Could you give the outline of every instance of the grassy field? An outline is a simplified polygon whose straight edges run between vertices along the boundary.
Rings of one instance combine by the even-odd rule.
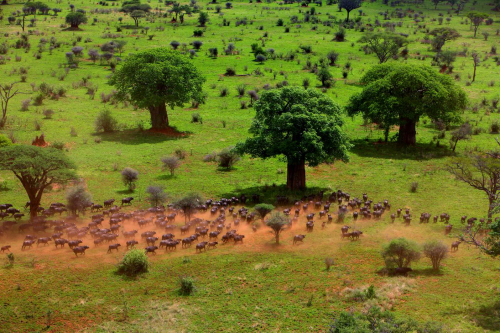
[[[270,203],[278,193],[299,199],[304,193],[291,193],[286,190],[286,164],[276,159],[262,160],[245,157],[229,172],[218,169],[216,164],[203,162],[203,156],[245,139],[254,114],[253,108],[240,109],[240,100],[235,87],[244,83],[248,90],[260,90],[287,81],[289,85],[300,85],[308,77],[312,88],[319,89],[320,82],[305,67],[308,61],[315,63],[333,49],[340,54],[336,67],[330,67],[337,83],[324,93],[343,106],[352,94],[361,89],[357,82],[365,71],[379,62],[374,54],[365,54],[358,40],[364,34],[358,29],[348,29],[345,42],[332,41],[338,25],[326,26],[321,22],[346,18],[336,5],[304,8],[297,4],[233,2],[233,8],[215,14],[215,4],[197,3],[211,16],[203,37],[192,37],[197,28],[197,14],[187,16],[183,25],[171,25],[171,17],[141,19],[139,28],[133,27],[133,19],[117,11],[122,3],[109,1],[105,7],[85,0],[73,5],[88,12],[89,22],[79,31],[68,31],[63,25],[70,3],[44,2],[63,11],[57,16],[37,15],[35,26],[27,28],[31,50],[9,48],[0,66],[0,83],[11,83],[26,78],[18,87],[25,93],[11,100],[7,125],[0,132],[15,137],[18,143],[29,143],[42,132],[49,143],[63,142],[68,155],[78,165],[78,172],[96,202],[130,195],[121,181],[120,171],[126,166],[139,170],[135,206],[146,207],[144,189],[151,184],[162,184],[173,198],[194,190],[208,199],[260,192]],[[453,237],[443,236],[443,224],[402,226],[399,220],[393,226],[386,215],[380,222],[364,221],[358,223],[365,236],[358,242],[340,241],[340,226],[332,224],[307,236],[304,245],[291,246],[292,235],[305,229],[303,215],[293,230],[286,233],[281,247],[272,246],[272,236],[262,228],[257,234],[247,231],[244,245],[228,245],[196,256],[192,249],[154,256],[151,271],[134,282],[114,274],[114,266],[124,253],[105,255],[105,249],[90,249],[85,257],[76,259],[70,250],[41,249],[21,252],[17,230],[0,240],[0,244],[13,243],[16,262],[13,268],[0,268],[0,331],[43,331],[50,313],[51,326],[47,331],[182,331],[189,332],[294,331],[326,331],[333,315],[340,310],[364,308],[365,304],[348,299],[345,288],[358,288],[372,284],[387,294],[384,299],[397,315],[442,322],[453,332],[499,331],[499,263],[465,246],[448,258],[440,275],[431,273],[429,260],[420,260],[411,279],[394,279],[376,274],[384,265],[380,255],[381,246],[393,238],[403,236],[421,243],[428,239],[442,239],[450,245]],[[398,148],[395,143],[378,144],[384,133],[356,118],[346,120],[345,128],[354,145],[348,162],[306,169],[308,193],[341,189],[359,197],[365,192],[376,201],[389,200],[395,207],[409,207],[415,215],[427,211],[435,215],[447,211],[458,233],[461,215],[483,216],[487,209],[486,196],[456,181],[442,168],[453,154],[448,148],[450,128],[443,135],[429,119],[422,119],[417,128],[417,146],[406,149]],[[447,43],[444,48],[466,53],[456,58],[452,75],[468,94],[471,102],[462,119],[483,131],[457,146],[457,156],[467,148],[493,149],[497,145],[489,127],[500,119],[492,101],[500,96],[500,68],[490,49],[499,45],[499,15],[488,1],[470,2],[459,16],[451,12],[447,3],[404,4],[392,7],[379,2],[363,3],[361,24],[375,26],[377,21],[397,24],[395,32],[409,34],[408,59],[389,60],[418,64],[431,64],[434,53],[424,39],[428,31],[440,26],[438,19],[442,13],[443,25],[457,29],[463,37]],[[173,39],[187,45],[199,39],[204,44],[193,61],[206,78],[207,103],[194,110],[189,105],[169,111],[170,122],[181,135],[169,136],[140,129],[149,127],[149,112],[121,103],[103,103],[99,95],[113,92],[107,81],[111,73],[110,65],[90,62],[86,52],[114,39],[127,41],[121,58],[146,48],[167,47]],[[10,173],[0,172],[0,203],[8,202],[21,207],[27,200],[24,190]],[[23,6],[13,1],[3,7],[3,19],[0,23],[1,44],[13,45],[20,37],[21,27],[8,24],[7,17]],[[31,102],[27,111],[21,111],[21,101],[38,96],[37,88],[43,82],[66,89],[66,94],[58,100],[45,100],[38,107]],[[120,130],[112,133],[95,133],[94,120],[103,109],[109,109],[120,124]],[[160,158],[173,153],[177,148],[188,152],[174,178],[161,169]],[[481,25],[476,39],[464,16],[473,9],[488,12],[495,22]],[[198,290],[191,298],[177,295],[178,279],[180,275],[194,276]],[[278,57],[258,64],[250,50],[252,42],[274,50]],[[85,47],[77,69],[67,70],[66,55],[74,45]],[[45,194],[42,205],[64,200],[65,188],[56,188]],[[472,51],[477,51],[482,59],[475,82],[470,84],[472,72]],[[61,41],[61,47],[50,51],[47,44],[37,60],[40,39]],[[315,7],[317,23],[304,22],[304,12]],[[383,12],[405,11],[404,18],[384,19]],[[329,255],[337,262],[330,272],[325,272],[323,261]],[[222,55],[227,43],[234,43],[239,54]],[[92,101],[82,83],[99,88]],[[192,113],[200,113],[204,123],[191,123]],[[235,67],[238,76],[224,76],[227,67]],[[152,1],[150,5],[164,12],[170,7]],[[208,48],[220,50],[216,60],[208,56]],[[341,75],[347,62],[351,68],[345,81]],[[289,62],[278,56],[294,53],[295,59]],[[304,54],[299,46],[311,45],[311,54]],[[43,110],[53,109],[52,119],[45,119]],[[410,184],[418,182],[418,191],[410,193]],[[228,96],[220,97],[220,88],[228,88]],[[357,10],[350,13],[353,20],[361,15]],[[278,18],[284,19],[284,26],[277,26]],[[221,26],[224,19],[230,21],[230,26]],[[295,14],[300,22],[289,22]],[[485,42],[481,32],[490,33]],[[245,18],[248,24],[235,26]],[[96,9],[110,12],[89,13]]]

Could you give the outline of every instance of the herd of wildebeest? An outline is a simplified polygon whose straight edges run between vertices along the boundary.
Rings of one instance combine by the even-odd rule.
[[[106,200],[103,205],[93,204],[88,207],[92,214],[90,222],[85,226],[77,226],[78,217],[68,213],[64,203],[52,203],[48,209],[40,207],[35,218],[27,223],[19,223],[24,214],[10,204],[0,204],[0,219],[4,220],[0,232],[1,237],[17,227],[19,234],[33,231],[25,236],[21,246],[22,250],[30,250],[34,244],[46,246],[52,243],[58,248],[65,248],[66,243],[76,256],[85,254],[91,241],[96,248],[106,243],[109,253],[114,250],[118,251],[121,244],[117,242],[121,232],[127,249],[135,247],[142,243],[145,247],[146,254],[156,254],[157,250],[163,248],[167,251],[175,251],[179,245],[183,248],[189,248],[195,243],[196,252],[205,251],[229,242],[236,244],[243,242],[245,236],[237,232],[242,223],[251,224],[253,232],[257,231],[257,224],[253,223],[259,215],[244,207],[248,200],[257,203],[261,200],[259,195],[252,195],[251,199],[243,195],[239,197],[223,198],[217,201],[210,199],[195,209],[200,212],[210,211],[211,221],[199,218],[186,219],[189,215],[171,205],[127,212],[122,211],[125,205],[130,207],[133,197],[122,198],[120,206],[116,205],[114,199]],[[363,194],[361,199],[352,197],[347,193],[339,190],[327,196],[322,192],[291,202],[287,197],[277,196],[276,203],[290,220],[288,228],[297,223],[300,215],[305,214],[307,220],[305,226],[306,232],[313,232],[316,221],[320,222],[323,230],[327,223],[337,222],[342,224],[350,213],[354,222],[360,219],[378,219],[391,210],[391,204],[386,200],[376,203],[369,199],[367,194]],[[446,235],[451,232],[450,215],[446,213],[434,216],[424,211],[420,216],[420,223],[429,223],[432,217],[433,223],[442,222],[446,223],[444,231]],[[391,222],[400,219],[409,226],[413,218],[409,208],[397,210],[390,215]],[[364,233],[345,224],[341,229],[341,239],[358,240]],[[478,219],[462,216],[460,220],[470,228]],[[300,234],[293,236],[293,244],[302,243],[307,235]],[[139,229],[125,230],[124,221],[131,221]],[[185,215],[185,222],[180,225],[176,224],[176,218],[180,215]],[[0,252],[10,251],[12,245],[3,245]],[[452,250],[458,250],[460,240],[452,243]],[[337,212],[331,212],[331,204],[337,204]],[[156,230],[138,231],[150,228]],[[68,216],[61,218],[66,211]],[[29,207],[27,202],[25,209]]]

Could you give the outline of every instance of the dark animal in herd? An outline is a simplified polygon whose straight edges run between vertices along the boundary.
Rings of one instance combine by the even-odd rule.
[[[116,244],[109,245],[108,250],[108,251],[106,252],[111,253],[112,250],[117,250],[118,252],[118,248],[122,245],[118,243]]]
[[[295,235],[293,239],[293,244],[295,244],[299,242],[301,242],[302,243],[304,239],[307,236],[302,234],[300,235]]]
[[[10,247],[10,245],[6,245],[6,246],[1,247],[1,249],[0,249],[3,254],[5,251],[9,251],[10,252],[11,245]]]
[[[73,252],[75,253],[75,256],[78,256],[78,254],[83,255],[85,254],[85,251],[90,247],[86,246],[77,246],[73,248]]]

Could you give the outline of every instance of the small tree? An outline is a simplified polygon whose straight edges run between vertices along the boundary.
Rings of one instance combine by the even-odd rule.
[[[70,24],[71,28],[75,28],[75,29],[79,28],[79,25],[87,23],[87,18],[85,14],[81,12],[70,12],[66,17],[66,23],[69,24]]]
[[[331,81],[333,77],[328,68],[329,67],[323,66],[322,65],[318,71],[317,76],[317,77],[319,81],[321,81],[323,87],[326,87]]]
[[[139,19],[145,17],[147,13],[142,10],[135,10],[130,13],[130,17],[133,18],[136,27],[140,26],[139,25]]]
[[[209,17],[208,13],[204,12],[200,12],[199,15],[198,19],[199,25],[204,28],[209,21]]]
[[[124,2],[122,7],[120,11],[125,13],[129,13],[130,15],[134,20],[136,26],[138,26],[138,22],[139,18],[144,17],[151,9],[151,7],[147,4],[141,4],[139,0],[129,0]]]
[[[200,195],[195,193],[191,193],[180,199],[174,202],[173,205],[176,208],[182,210],[183,213],[185,217],[185,221],[186,223],[190,220],[192,215],[196,212],[198,208],[201,204],[202,203],[202,199]]]
[[[447,27],[442,27],[434,29],[429,34],[435,37],[432,41],[432,45],[433,49],[437,52],[437,55],[439,55],[443,47],[447,41],[454,40],[462,36],[455,30],[455,29]]]
[[[66,194],[67,208],[73,215],[77,215],[78,212],[84,212],[86,208],[91,206],[92,202],[92,197],[90,193],[88,193],[82,185],[78,185],[68,189]]]
[[[340,54],[334,51],[329,51],[331,52],[328,52],[327,56],[326,56],[329,61],[329,65],[332,66],[334,66],[336,62],[339,55]]]
[[[384,258],[387,268],[391,269],[395,267],[401,268],[408,267],[412,264],[411,263],[419,260],[421,255],[417,244],[404,238],[393,239],[388,245],[387,244],[384,248],[382,252],[382,257]]]
[[[146,190],[147,195],[148,193],[148,199],[152,207],[158,207],[164,203],[167,199],[167,195],[164,191],[163,187],[158,185],[150,185]]]
[[[262,220],[264,220],[265,216],[275,209],[275,208],[273,205],[269,204],[261,203],[263,204],[257,204],[254,208],[254,210],[258,213]]]
[[[455,152],[456,147],[459,140],[467,140],[469,139],[471,134],[472,134],[472,130],[471,126],[467,123],[463,123],[459,128],[452,132],[452,136],[450,144],[452,147],[452,151]]]
[[[235,149],[234,147],[230,147],[222,149],[217,155],[218,163],[218,164],[220,168],[225,168],[223,169],[230,170],[240,159],[240,157],[238,153]]]
[[[429,241],[424,244],[423,248],[423,252],[425,256],[431,260],[432,264],[434,270],[439,270],[441,261],[447,256],[448,252],[448,247],[440,241],[435,240],[433,241]]]
[[[473,63],[473,77],[472,82],[474,82],[476,77],[476,69],[477,67],[480,63],[480,57],[478,53],[476,52],[472,52],[471,57],[472,55]]]
[[[74,171],[75,165],[65,156],[63,152],[54,148],[44,148],[35,146],[21,145],[13,145],[0,149],[0,170],[8,170],[13,172],[16,177],[22,184],[28,196],[30,204],[30,214],[32,219],[36,216],[44,192],[53,184],[64,184],[71,180],[76,178]]]
[[[7,120],[7,115],[8,105],[11,99],[17,95],[23,93],[18,90],[20,89],[15,89],[14,86],[19,82],[14,82],[10,84],[0,84],[0,102],[2,113],[2,117],[0,120],[0,128],[3,128]]]
[[[347,22],[349,22],[349,15],[352,10],[356,9],[361,7],[362,3],[362,1],[360,0],[339,0],[338,5],[339,9],[345,9],[347,13],[346,23]]]
[[[166,156],[161,159],[163,166],[164,169],[169,169],[171,176],[174,176],[174,173],[177,168],[181,165],[179,158],[175,156]]]
[[[122,170],[121,174],[123,183],[128,187],[129,191],[133,191],[135,189],[136,185],[135,183],[138,179],[139,172],[138,171],[128,167],[127,167]]]
[[[390,59],[398,54],[400,49],[408,44],[408,42],[406,38],[400,35],[394,33],[382,32],[375,33],[367,33],[358,41],[362,43],[366,43],[367,48],[372,52],[375,53],[378,58],[380,63],[383,63]]]
[[[489,16],[488,14],[475,11],[472,11],[467,14],[467,19],[468,17],[474,29],[474,38],[475,38],[479,27]]]
[[[278,246],[279,244],[280,234],[289,226],[290,222],[287,216],[279,212],[277,212],[273,214],[265,222],[268,227],[270,227],[275,237],[275,241]]]

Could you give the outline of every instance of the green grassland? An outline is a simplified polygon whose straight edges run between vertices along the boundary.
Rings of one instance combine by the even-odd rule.
[[[364,32],[348,28],[345,42],[332,41],[339,25],[326,26],[320,23],[290,23],[290,17],[296,14],[301,22],[307,9],[296,4],[233,2],[233,7],[216,14],[214,4],[197,3],[211,16],[203,37],[192,37],[197,28],[197,13],[186,17],[183,25],[173,26],[170,17],[141,19],[139,28],[133,27],[133,20],[119,11],[121,3],[112,1],[105,7],[89,1],[74,2],[75,7],[86,10],[90,21],[78,31],[65,30],[62,26],[70,3],[43,2],[63,10],[58,16],[37,15],[36,25],[28,28],[31,51],[10,48],[0,69],[0,83],[19,82],[21,67],[28,70],[26,82],[17,86],[25,93],[11,100],[8,123],[0,133],[13,135],[18,142],[28,144],[42,132],[49,143],[64,142],[69,157],[78,165],[78,172],[96,202],[130,195],[121,181],[120,171],[126,166],[139,170],[135,206],[146,206],[144,190],[149,184],[162,184],[173,198],[188,192],[200,192],[205,198],[260,193],[271,203],[277,193],[299,198],[305,193],[291,193],[286,190],[286,163],[277,159],[262,160],[245,157],[230,171],[219,170],[216,164],[203,162],[203,156],[246,139],[254,113],[253,108],[241,109],[238,94],[235,87],[244,83],[249,91],[286,81],[291,85],[302,85],[303,78],[309,78],[312,89],[319,89],[320,81],[304,67],[309,59],[313,64],[333,50],[339,53],[338,66],[330,68],[336,83],[324,93],[343,106],[360,87],[357,83],[365,71],[379,62],[373,53],[366,55],[358,41]],[[381,246],[394,237],[407,237],[422,243],[428,239],[441,238],[449,245],[454,239],[443,236],[443,224],[415,225],[404,229],[399,221],[393,226],[386,215],[380,222],[360,221],[364,236],[359,242],[340,241],[340,226],[332,224],[307,236],[304,245],[291,247],[293,233],[304,232],[304,216],[294,230],[286,233],[281,247],[272,246],[272,236],[264,229],[246,239],[244,245],[221,247],[206,254],[194,255],[194,248],[155,256],[149,273],[133,282],[113,273],[121,254],[106,255],[104,249],[91,249],[85,257],[76,259],[69,250],[39,249],[21,252],[19,238],[14,238],[16,262],[13,268],[0,268],[0,332],[30,332],[43,330],[50,310],[52,323],[48,331],[144,331],[227,332],[325,331],[337,311],[362,308],[364,304],[347,299],[341,292],[347,287],[357,288],[372,284],[380,290],[400,280],[376,274],[384,265],[380,255]],[[422,119],[417,128],[417,145],[403,150],[394,143],[378,144],[384,133],[358,117],[346,119],[345,129],[354,143],[349,162],[306,168],[308,193],[341,189],[359,197],[365,192],[376,201],[387,199],[396,207],[408,207],[414,212],[449,213],[457,233],[460,226],[459,215],[484,216],[488,204],[485,195],[453,180],[442,167],[454,154],[447,148],[451,128],[446,131],[445,138],[436,139],[440,132],[429,119]],[[408,59],[389,60],[430,65],[435,54],[423,40],[427,32],[440,26],[437,20],[443,13],[443,25],[457,29],[463,37],[447,43],[443,49],[461,51],[467,47],[466,56],[457,56],[452,76],[461,75],[457,83],[469,94],[470,106],[462,116],[482,132],[458,143],[457,156],[467,148],[492,149],[498,146],[489,126],[500,119],[491,101],[500,95],[500,71],[490,47],[499,45],[500,16],[487,1],[470,2],[459,16],[451,12],[448,3],[403,4],[393,7],[378,2],[363,2],[361,24],[400,23],[395,32],[409,34]],[[106,84],[111,73],[110,65],[88,60],[87,51],[115,38],[127,41],[121,58],[143,49],[168,46],[174,40],[188,44],[196,40],[204,42],[193,61],[206,78],[207,103],[194,110],[190,105],[169,111],[170,124],[183,135],[174,137],[148,131],[149,112],[121,103],[102,103],[100,93],[110,94],[114,88]],[[396,315],[443,322],[452,332],[498,331],[499,263],[465,246],[446,260],[441,275],[430,273],[428,259],[418,262],[408,290],[394,297]],[[67,89],[66,96],[20,111],[21,101],[37,95],[31,85],[39,86],[42,82]],[[0,171],[0,178],[7,186],[0,191],[0,201],[22,206],[27,200],[23,189],[11,174]],[[14,44],[20,37],[21,27],[6,22],[11,13],[23,6],[13,1],[2,7],[4,19],[0,22],[1,43]],[[110,109],[122,129],[112,133],[95,133],[94,120],[103,109]],[[294,60],[270,59],[259,65],[251,52],[252,42],[275,50],[276,55],[296,52]],[[173,153],[178,148],[188,153],[174,177],[161,168],[160,158]],[[464,17],[472,9],[489,13],[495,23],[480,26],[476,39]],[[75,45],[85,47],[78,68],[69,70],[63,81],[59,80],[67,64],[65,53]],[[198,291],[191,297],[180,297],[176,292],[179,275],[194,276]],[[312,6],[320,21],[346,18],[336,5]],[[36,60],[39,40],[54,37],[63,44],[49,53],[48,46]],[[57,187],[45,194],[42,205],[64,200],[65,188]],[[473,67],[472,50],[482,55],[475,82],[468,85]],[[384,21],[383,11],[405,10],[405,17]],[[99,87],[94,100],[90,98],[81,80]],[[327,273],[322,262],[327,256],[335,257],[336,265]],[[233,42],[240,54],[224,55],[222,50]],[[203,123],[191,123],[191,114],[197,112],[203,117]],[[208,56],[208,48],[217,47],[220,55],[215,59]],[[341,74],[347,62],[352,66],[346,81]],[[227,67],[235,67],[238,76],[224,76]],[[169,7],[153,1],[150,6],[165,12]],[[44,119],[43,109],[55,110],[52,119]],[[310,45],[313,53],[304,55],[299,46]],[[417,23],[408,10],[426,18]],[[229,88],[229,96],[219,97],[222,87]],[[409,191],[412,182],[419,183],[416,194]],[[89,13],[94,9],[107,10],[111,13]],[[360,16],[358,10],[351,12],[352,20]],[[234,25],[245,17],[248,25]],[[284,26],[277,26],[278,18],[284,19]],[[487,42],[480,33],[490,32]],[[230,26],[222,26],[223,19],[230,21]],[[151,39],[141,31],[146,26]],[[76,130],[77,136],[70,135],[71,127]],[[42,126],[36,131],[35,120]]]

